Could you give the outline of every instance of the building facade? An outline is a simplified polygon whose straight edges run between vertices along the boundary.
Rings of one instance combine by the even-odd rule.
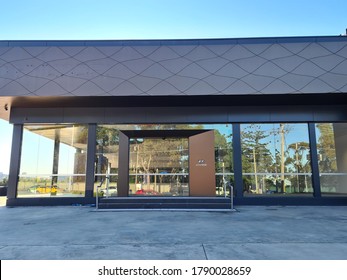
[[[210,207],[233,196],[235,204],[328,205],[347,205],[347,36],[314,37],[184,40],[105,41],[0,41],[0,117],[14,124],[7,205],[51,205],[94,204],[97,196],[113,207],[127,207],[121,204],[125,201],[134,205],[140,200],[143,208],[157,200],[161,207],[190,207],[196,200],[200,209],[208,199]]]

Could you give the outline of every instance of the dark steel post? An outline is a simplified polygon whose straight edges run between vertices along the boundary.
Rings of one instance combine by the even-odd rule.
[[[23,133],[23,125],[21,124],[15,124],[14,123],[13,128],[12,144],[11,153],[9,176],[7,195],[7,199],[12,199],[16,198],[18,181],[19,179],[20,165],[21,153],[21,149]]]
[[[242,168],[242,158],[241,139],[240,124],[234,124],[232,125],[233,137],[233,160],[234,172],[235,192],[236,192],[235,196],[238,197],[243,197],[243,189]]]
[[[124,197],[128,196],[129,190],[129,137],[120,131],[119,134],[119,153],[118,174],[118,181],[117,185],[118,195],[120,197]]]
[[[54,191],[52,191],[54,186],[57,186],[58,178],[57,174],[58,174],[59,157],[60,143],[60,129],[56,129],[55,132],[54,146],[53,159],[52,177],[51,182],[51,193],[54,193]]]
[[[87,153],[86,174],[86,191],[85,196],[88,197],[93,197],[94,187],[94,172],[95,164],[96,144],[96,124],[89,124],[88,129],[88,136]]]
[[[311,165],[312,171],[312,175],[313,193],[314,197],[321,197],[320,181],[318,160],[316,135],[315,130],[315,124],[313,123],[309,123],[308,126],[309,132],[310,152]]]

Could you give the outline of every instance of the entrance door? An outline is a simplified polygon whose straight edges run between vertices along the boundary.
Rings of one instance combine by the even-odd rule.
[[[162,196],[189,196],[188,155],[188,138],[147,138],[129,138],[129,195]]]
[[[131,131],[120,131],[119,140],[119,157],[118,196],[215,196],[215,175],[214,146],[214,132],[207,130],[135,130]]]

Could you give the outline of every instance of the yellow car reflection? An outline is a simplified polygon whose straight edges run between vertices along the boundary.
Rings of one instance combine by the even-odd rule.
[[[31,186],[28,190],[29,192],[39,194],[45,194],[49,193],[53,194],[54,193],[56,194],[58,190],[58,187],[54,185],[55,186],[48,186],[34,185],[36,186]]]

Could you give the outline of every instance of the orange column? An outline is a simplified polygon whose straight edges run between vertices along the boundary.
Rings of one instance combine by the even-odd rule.
[[[190,196],[216,196],[215,164],[214,139],[214,131],[213,130],[202,133],[189,137],[189,180]]]

